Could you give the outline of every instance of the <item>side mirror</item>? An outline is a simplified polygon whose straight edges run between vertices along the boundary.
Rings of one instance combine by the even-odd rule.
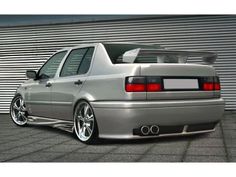
[[[36,79],[36,75],[37,75],[36,71],[32,70],[27,70],[26,73],[27,78],[32,79]]]

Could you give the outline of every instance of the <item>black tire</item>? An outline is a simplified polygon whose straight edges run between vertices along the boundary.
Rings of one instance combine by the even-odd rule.
[[[79,103],[75,106],[74,113],[74,131],[77,138],[82,142],[86,144],[97,144],[98,142],[98,128],[94,112],[91,106],[88,102],[83,100],[84,101],[77,102]],[[85,106],[88,106],[89,108],[88,112],[85,113]],[[91,133],[91,135],[89,135],[88,127],[90,127]],[[93,120],[92,122],[91,115],[93,116]],[[86,138],[86,132],[88,136]],[[89,115],[84,115],[87,114]],[[78,117],[80,116],[81,118]],[[82,120],[83,118],[83,122]],[[84,132],[83,130],[84,128]],[[83,135],[84,133],[84,137]],[[91,118],[88,118],[89,117]]]
[[[23,127],[27,125],[27,118],[28,114],[25,108],[25,105],[23,101],[23,103],[21,106],[20,100],[24,101],[23,100],[23,97],[22,96],[18,94],[19,95],[15,95],[15,96],[12,100],[10,106],[10,115],[11,119],[14,123],[14,124],[18,126]],[[19,117],[17,119],[17,111],[20,112],[21,112]],[[15,103],[17,105],[19,110],[17,110],[14,106]]]

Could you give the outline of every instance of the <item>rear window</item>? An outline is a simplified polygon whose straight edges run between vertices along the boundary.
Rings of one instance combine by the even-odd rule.
[[[159,46],[153,45],[148,45],[128,44],[104,44],[104,45],[109,56],[113,64],[122,63],[184,63],[186,60],[186,58],[182,56],[178,56],[171,54],[155,54],[155,52],[151,52],[160,49],[164,49]]]
[[[112,62],[112,63],[116,64],[117,63],[129,63],[123,60],[123,55],[128,51],[129,51],[140,48],[157,49],[161,49],[161,47],[160,46],[152,45],[147,45],[129,44],[104,44],[104,46]],[[140,59],[138,59],[138,60],[134,62],[140,62]],[[148,58],[147,60],[146,58],[144,62],[148,62]],[[149,60],[151,61],[150,58]]]

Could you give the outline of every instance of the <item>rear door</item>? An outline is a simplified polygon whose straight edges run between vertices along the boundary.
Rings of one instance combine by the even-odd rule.
[[[73,120],[73,104],[76,98],[76,96],[82,87],[83,84],[87,77],[90,66],[94,51],[94,47],[87,47],[83,48],[78,48],[71,50],[63,65],[58,77],[53,81],[52,86],[52,115],[54,118],[68,120]]]

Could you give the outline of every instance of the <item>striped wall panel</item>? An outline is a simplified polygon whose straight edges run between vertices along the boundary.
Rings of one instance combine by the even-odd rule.
[[[226,110],[236,110],[236,16],[232,15],[228,16],[200,16],[160,17],[121,21],[92,22],[86,23],[60,24],[35,26],[9,27],[0,28],[0,113],[4,113],[9,111],[9,105],[12,98],[17,87],[26,80],[25,75],[26,69],[32,69],[37,70],[47,59],[52,53],[61,48],[72,46],[83,43],[110,41],[111,42],[132,42],[158,44],[170,49],[185,50],[201,50],[214,51],[218,53],[218,60],[214,65],[220,76],[222,87],[222,95],[226,101]],[[191,62],[199,62],[197,59]]]

